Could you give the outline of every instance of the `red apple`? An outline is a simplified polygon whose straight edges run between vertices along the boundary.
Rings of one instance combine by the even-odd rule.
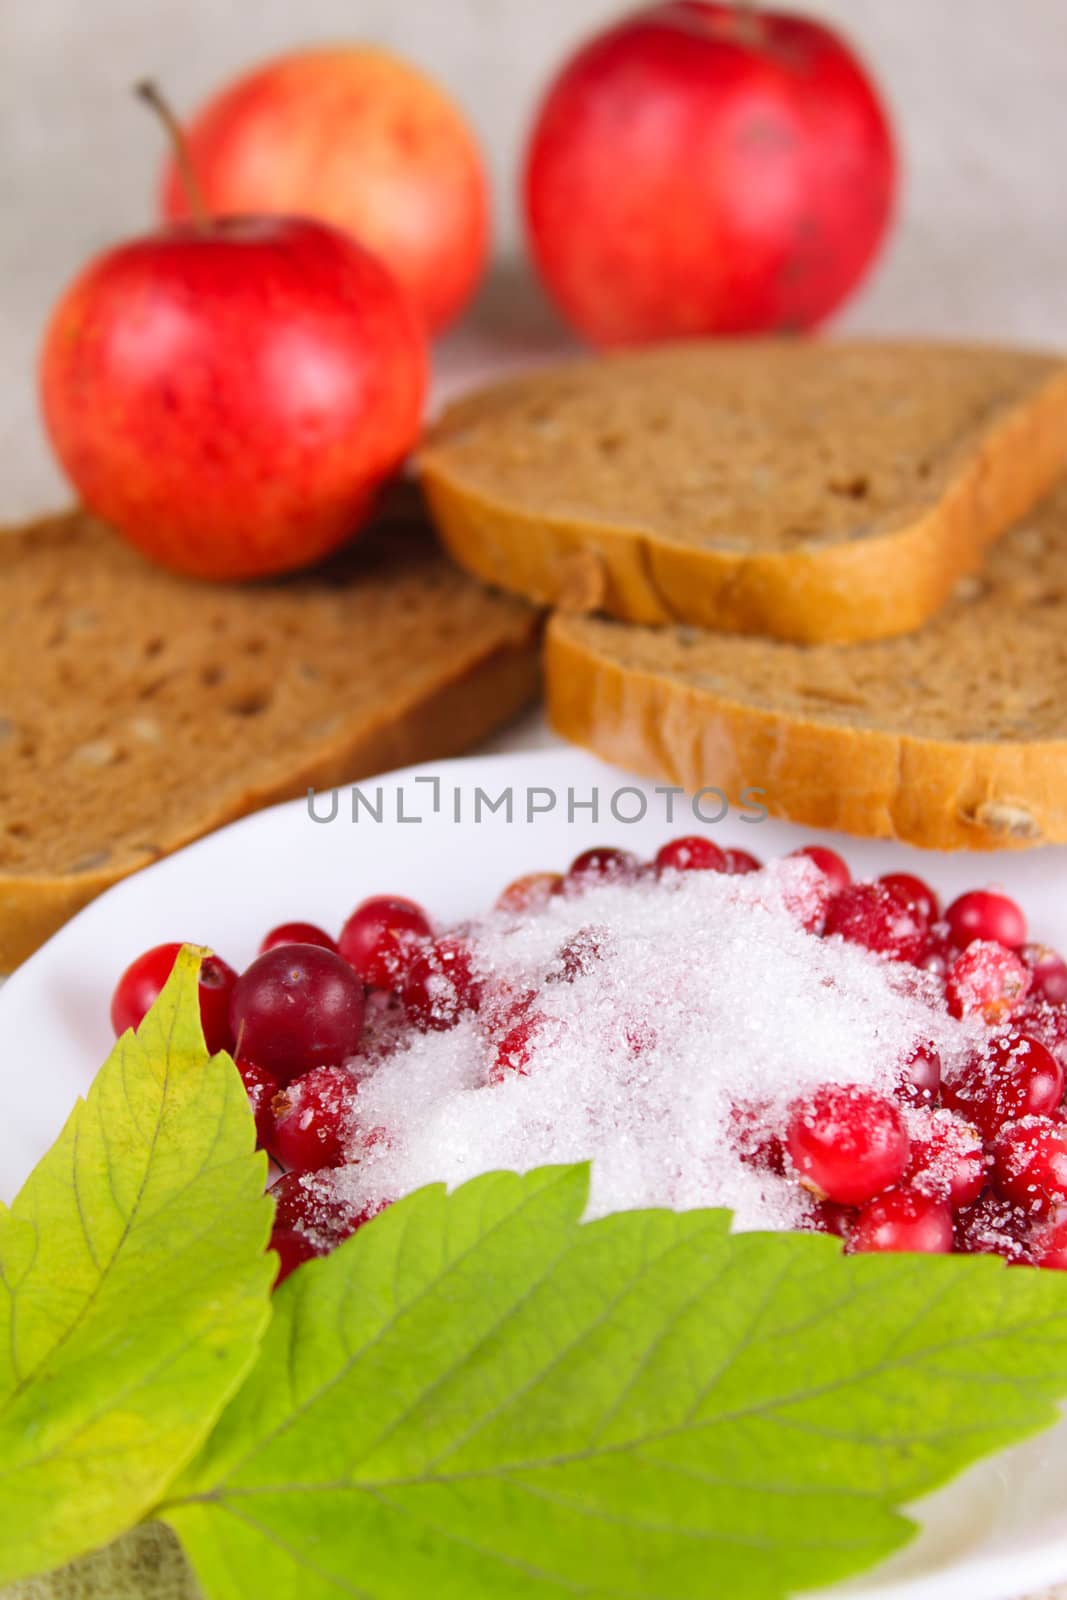
[[[242,578],[273,574],[309,565],[346,540],[364,519],[377,488],[411,448],[418,433],[426,382],[425,341],[407,297],[382,265],[346,234],[307,219],[250,218],[180,224],[114,249],[91,263],[61,299],[45,335],[40,368],[43,411],[57,454],[86,505],[148,555],[179,572],[210,578]]]
[[[891,129],[875,88],[856,57],[832,30],[805,18],[700,0],[678,0],[635,14],[594,39],[566,65],[547,94],[530,137],[525,170],[525,206],[530,244],[543,281],[570,323],[595,343],[615,345],[686,336],[800,330],[816,324],[838,306],[870,265],[886,230],[894,195],[896,164]]]
[[[192,162],[209,208],[215,213],[306,214],[347,230],[381,258],[410,293],[428,328],[434,331],[453,319],[470,298],[483,272],[488,244],[488,184],[473,132],[455,105],[434,83],[405,62],[377,49],[342,47],[306,51],[271,61],[225,88],[198,113],[187,130]],[[162,200],[166,217],[188,216],[185,194],[173,162],[164,176]]]

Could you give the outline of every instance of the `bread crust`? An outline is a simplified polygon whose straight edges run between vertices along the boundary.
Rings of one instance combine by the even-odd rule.
[[[960,451],[927,507],[858,540],[845,539],[787,551],[732,551],[681,543],[638,527],[561,515],[537,515],[517,502],[496,499],[475,487],[454,465],[448,448],[451,428],[491,412],[492,391],[460,403],[444,417],[419,454],[418,468],[430,511],[448,551],[460,565],[484,580],[545,605],[581,611],[599,610],[619,619],[648,624],[680,621],[715,630],[767,636],[802,643],[848,643],[890,637],[915,630],[942,606],[959,578],[978,569],[988,546],[1049,491],[1067,468],[1067,366],[1050,364],[1045,376],[1022,401],[998,409],[976,448]]]
[[[549,718],[557,733],[619,767],[674,784],[691,793],[713,785],[738,804],[743,790],[761,789],[769,813],[804,825],[872,837],[894,838],[920,847],[941,850],[1022,849],[1048,843],[1067,843],[1067,739],[1036,742],[955,742],[913,737],[901,729],[856,728],[756,705],[664,675],[626,665],[593,648],[567,616],[555,616],[546,635],[546,690]]]

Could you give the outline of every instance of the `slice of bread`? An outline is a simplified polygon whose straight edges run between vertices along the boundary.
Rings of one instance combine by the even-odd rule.
[[[292,579],[239,587],[180,580],[149,564],[87,516],[73,513],[0,537],[0,971],[9,971],[86,902],[116,880],[223,823],[270,803],[395,767],[459,753],[515,714],[538,693],[539,614],[520,600],[493,594],[452,567],[435,546],[423,518],[403,511],[389,514],[326,567]]]
[[[546,671],[550,719],[561,734],[627,769],[669,780],[692,792],[715,785],[736,801],[745,787],[761,787],[770,813],[808,825],[903,840],[935,849],[1008,848],[1067,841],[1067,485],[1036,513],[997,544],[982,576],[963,578],[951,603],[923,630],[912,637],[846,646],[800,646],[674,627],[655,629],[557,613],[549,628]]]
[[[915,628],[942,606],[959,576],[978,567],[985,547],[1049,491],[1067,465],[1067,364],[1051,356],[990,348],[911,343],[764,342],[677,345],[593,359],[498,385],[449,408],[421,451],[419,467],[433,516],[451,553],[469,572],[538,601],[645,623],[673,621],[807,642],[889,637]]]

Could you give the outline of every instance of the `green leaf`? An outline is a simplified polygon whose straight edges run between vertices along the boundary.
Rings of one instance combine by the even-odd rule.
[[[264,1254],[272,1209],[263,1194],[266,1159],[254,1153],[254,1126],[240,1077],[226,1055],[209,1060],[200,1027],[197,982],[201,953],[187,948],[141,1030],[123,1036],[61,1134],[0,1220],[0,1582],[54,1567],[114,1537],[145,1515],[201,1444],[253,1361],[268,1316],[273,1259]]]
[[[913,1527],[897,1510],[979,1457],[1054,1420],[1054,1398],[1067,1392],[1067,1274],[1005,1268],[991,1257],[842,1256],[834,1240],[808,1234],[728,1235],[725,1212],[629,1212],[580,1226],[588,1189],[584,1167],[481,1177],[450,1195],[427,1189],[390,1209],[330,1258],[304,1267],[285,1284],[257,1366],[161,1514],[179,1534],[209,1600],[238,1600],[261,1588],[276,1600],[377,1600],[583,1597],[692,1600],[733,1593],[755,1600],[833,1581],[871,1565],[908,1539]]]

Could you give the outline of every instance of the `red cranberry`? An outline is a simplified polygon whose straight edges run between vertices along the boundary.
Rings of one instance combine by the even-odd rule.
[[[608,929],[597,926],[584,926],[562,944],[546,977],[547,982],[571,982],[590,973],[601,959],[610,937]]]
[[[949,1111],[917,1112],[910,1121],[911,1154],[903,1182],[914,1192],[945,1203],[954,1211],[971,1204],[981,1195],[987,1180],[988,1161],[979,1130]]]
[[[817,1195],[847,1205],[861,1204],[899,1181],[908,1161],[909,1143],[900,1112],[888,1098],[862,1086],[826,1085],[794,1103],[788,1124],[787,1145],[794,1166],[802,1182]]]
[[[855,1208],[843,1206],[830,1201],[812,1199],[809,1209],[800,1225],[802,1230],[824,1233],[848,1242],[858,1213]]]
[[[762,864],[758,858],[746,850],[733,847],[728,847],[723,850],[724,860],[724,870],[729,875],[742,875],[762,870]]]
[[[562,892],[564,880],[560,874],[552,872],[534,872],[517,878],[506,887],[496,902],[496,909],[521,914],[534,913],[545,909],[552,898]]]
[[[403,1002],[410,1019],[423,1030],[445,1031],[454,1026],[464,1012],[477,1011],[481,1003],[482,985],[474,975],[472,951],[464,940],[456,935],[444,935],[426,945],[416,957],[405,976],[401,992]]]
[[[279,1086],[272,1074],[252,1061],[239,1060],[235,1063],[244,1085],[254,1117],[259,1148],[268,1148],[273,1127],[272,1102],[279,1091]]]
[[[394,992],[400,990],[411,966],[432,934],[430,923],[425,913],[416,903],[402,897],[376,896],[363,901],[345,922],[338,943],[339,953],[365,983],[374,988]]]
[[[1043,1001],[1054,1006],[1067,1006],[1067,964],[1060,955],[1049,947],[1038,944],[1025,944],[1018,953],[1031,974],[1030,995],[1037,1001]]]
[[[903,1064],[897,1090],[901,1098],[915,1106],[928,1107],[935,1103],[940,1092],[941,1076],[941,1060],[937,1051],[930,1044],[918,1044]]]
[[[637,877],[640,867],[638,859],[632,852],[612,847],[594,847],[579,854],[569,866],[566,876],[568,886],[575,890],[602,884],[631,882]]]
[[[952,1213],[946,1203],[903,1189],[896,1189],[870,1201],[861,1209],[851,1233],[851,1248],[857,1252],[896,1252],[951,1253],[954,1245]]]
[[[183,947],[181,943],[167,943],[152,948],[137,957],[124,972],[115,989],[111,1004],[111,1021],[116,1037],[131,1028],[137,1028],[158,997],[171,973],[178,954]],[[201,1022],[208,1051],[212,1054],[232,1048],[233,1038],[229,1023],[230,997],[238,975],[220,957],[210,954],[202,960],[198,982]]]
[[[832,894],[836,894],[849,886],[852,880],[850,870],[842,857],[831,849],[817,845],[807,845],[791,852],[790,856],[810,859],[825,877]]]
[[[535,1012],[522,1017],[505,1034],[498,1045],[488,1073],[488,1082],[493,1085],[506,1081],[513,1076],[527,1076],[532,1051],[539,1038],[552,1038],[558,1036],[560,1025],[557,1020]]]
[[[741,1161],[755,1169],[782,1175],[785,1170],[785,1144],[780,1132],[774,1125],[769,1105],[750,1102],[735,1104],[731,1109],[729,1120],[731,1140]]]
[[[358,1049],[364,1014],[364,989],[349,965],[336,954],[312,945],[281,946],[256,958],[234,986],[231,1003],[231,1024],[240,1055],[273,1073],[282,1087],[295,1077],[318,1066],[339,1065]]]
[[[497,979],[486,986],[479,1010],[486,1033],[498,1039],[526,1015],[537,998],[537,989],[526,986],[517,989],[510,982]]]
[[[294,1229],[282,1227],[276,1224],[270,1236],[269,1247],[280,1258],[274,1284],[276,1290],[299,1266],[323,1253],[317,1250],[307,1235]]]
[[[955,1228],[957,1249],[962,1253],[997,1255],[1014,1264],[1024,1264],[1031,1260],[1030,1230],[1027,1217],[1019,1208],[987,1190],[973,1205],[964,1208],[956,1215]]]
[[[786,879],[781,886],[782,907],[809,933],[821,933],[824,929],[826,913],[833,897],[833,893],[829,878],[819,871],[813,874],[805,874],[803,881],[799,883]]]
[[[1030,1216],[1044,1216],[1053,1207],[1067,1202],[1067,1124],[1046,1116],[1032,1116],[1003,1128],[992,1147],[994,1187],[1002,1197]]]
[[[971,1057],[963,1069],[942,1084],[943,1105],[974,1125],[985,1140],[993,1140],[1003,1124],[1033,1115],[1044,1115],[1056,1109],[1063,1095],[1064,1073],[1058,1062],[1042,1044],[1026,1035],[1007,1033],[991,1039],[982,1052]]]
[[[259,954],[281,946],[295,944],[309,944],[336,952],[337,947],[330,935],[317,925],[297,921],[278,925],[266,934],[259,948]]]
[[[721,872],[726,871],[726,858],[722,849],[704,836],[697,835],[678,838],[670,841],[662,846],[655,857],[655,868],[659,874],[669,870],[681,872],[707,870]]]
[[[932,925],[918,965],[925,970],[943,979],[959,953],[949,936],[947,926],[942,920]]]
[[[339,1165],[343,1160],[355,1126],[356,1080],[344,1068],[333,1066],[317,1067],[294,1081],[275,1097],[272,1106],[273,1128],[269,1136],[271,1153],[281,1165],[306,1172]]]
[[[279,1179],[268,1191],[276,1206],[270,1246],[280,1257],[279,1283],[304,1261],[326,1255],[386,1207],[384,1203],[371,1204],[356,1212],[338,1198],[320,1176],[292,1172]]]
[[[877,881],[900,899],[908,906],[916,908],[929,924],[935,924],[940,914],[940,907],[938,897],[931,887],[918,877],[907,873],[889,873],[881,876]]]
[[[1018,956],[999,944],[976,939],[959,955],[949,968],[945,985],[946,1000],[951,1014],[957,1018],[978,1015],[991,1024],[1006,1020],[1026,997],[1031,981],[1029,972]]]
[[[998,892],[979,890],[965,893],[950,904],[944,914],[952,939],[958,947],[963,948],[978,940],[994,942],[1011,949],[1017,949],[1026,942],[1027,932],[1024,915],[1014,901]]]
[[[1013,1027],[1044,1044],[1055,1057],[1062,1067],[1067,1068],[1067,1007],[1036,1001],[1031,995],[1013,1015]]]
[[[328,1173],[306,1173],[291,1171],[277,1180],[268,1191],[275,1204],[275,1226],[299,1231],[310,1237],[317,1254],[323,1254],[348,1238],[364,1223],[385,1208],[382,1202],[355,1210],[338,1196]]]
[[[1052,1217],[1045,1226],[1035,1230],[1032,1242],[1032,1258],[1035,1265],[1044,1268],[1058,1270],[1067,1270],[1067,1217]]]
[[[923,953],[928,933],[927,921],[916,908],[908,906],[883,885],[875,883],[851,884],[833,897],[826,912],[824,930],[827,936],[835,935],[895,960],[917,962]]]

